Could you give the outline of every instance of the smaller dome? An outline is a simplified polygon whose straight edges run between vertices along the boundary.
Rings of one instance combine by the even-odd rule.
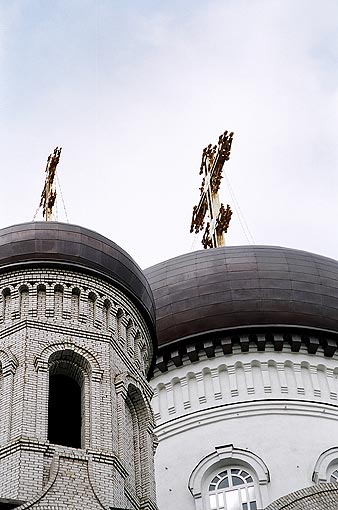
[[[298,327],[334,332],[338,332],[338,261],[303,251],[279,247],[261,246],[240,246],[238,247],[225,247],[189,253],[158,264],[145,271],[154,295],[156,307],[157,331],[159,346],[164,346],[197,336],[257,326],[281,326]]]
[[[90,273],[109,281],[126,293],[136,304],[151,328],[154,339],[155,320],[154,303],[151,289],[141,269],[127,253],[111,240],[91,230],[75,225],[56,222],[31,222],[13,226],[0,230],[0,268],[1,272],[23,267],[62,267],[77,271]]]

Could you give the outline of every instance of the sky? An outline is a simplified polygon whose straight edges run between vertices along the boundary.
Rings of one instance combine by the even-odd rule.
[[[259,244],[284,246],[311,251],[338,259],[337,221],[338,217],[338,0],[213,0],[0,0],[0,228],[23,222],[42,219],[41,211],[35,216],[44,182],[47,157],[57,145],[63,147],[57,175],[59,180],[57,219],[84,226],[105,235],[125,249],[142,268],[202,247],[189,231],[193,205],[198,204],[201,181],[199,168],[203,147],[216,141],[226,129],[235,133],[230,160],[225,164],[220,199],[234,210],[226,241],[227,245]]]

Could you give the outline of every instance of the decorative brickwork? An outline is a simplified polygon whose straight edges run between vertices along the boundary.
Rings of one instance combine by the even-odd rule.
[[[302,489],[298,491],[287,495],[277,500],[269,505],[265,510],[337,510],[338,506],[338,484],[334,483],[329,484],[322,484]]]
[[[0,281],[0,394],[1,401],[0,432],[0,499],[26,502],[18,508],[46,510],[55,509],[156,509],[153,464],[154,421],[150,405],[152,391],[145,378],[153,355],[152,341],[143,316],[128,297],[112,285],[95,277],[62,269],[29,269],[13,271],[3,274]],[[48,417],[49,379],[56,375],[64,375],[75,381],[81,391],[81,449],[52,444],[48,440]]]

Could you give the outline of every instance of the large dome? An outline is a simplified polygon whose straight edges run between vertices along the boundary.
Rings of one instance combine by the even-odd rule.
[[[39,266],[52,267],[64,267],[93,274],[110,281],[125,292],[137,305],[154,332],[155,318],[153,297],[148,283],[142,271],[132,258],[116,244],[105,237],[91,230],[78,226],[56,222],[32,222],[13,226],[0,230],[0,271],[2,272],[21,267]]]
[[[285,326],[332,332],[338,332],[338,261],[303,251],[279,247],[259,246],[241,246],[203,250],[183,255],[158,264],[145,271],[155,298],[158,340],[160,346],[184,341],[190,338],[247,327],[260,326]]]

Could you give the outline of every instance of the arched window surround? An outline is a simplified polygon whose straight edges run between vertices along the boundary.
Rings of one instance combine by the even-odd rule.
[[[267,485],[270,480],[269,471],[266,465],[262,459],[250,451],[236,448],[232,444],[215,447],[215,451],[201,460],[194,469],[189,477],[188,487],[195,501],[196,510],[209,510],[209,484],[212,478],[225,468],[238,467],[248,471],[254,480],[256,492],[257,504],[258,509],[264,508],[268,503]]]
[[[43,402],[42,406],[45,411],[37,414],[36,433],[42,442],[47,440],[48,430],[48,405],[49,383],[49,375],[51,366],[58,358],[62,359],[66,353],[66,357],[72,356],[74,361],[75,365],[79,362],[83,378],[84,427],[81,448],[101,448],[101,418],[99,413],[93,411],[93,407],[100,401],[101,383],[103,372],[99,364],[93,355],[85,349],[71,342],[64,342],[51,345],[45,348],[35,360],[34,364],[38,375],[37,389],[38,393],[37,397]]]
[[[323,452],[318,458],[314,470],[312,478],[315,484],[330,482],[330,476],[334,470],[338,469],[338,447],[333,447]]]
[[[135,481],[136,491],[135,495],[141,498],[145,502],[151,499],[155,493],[155,487],[147,482],[150,478],[151,467],[154,461],[153,454],[149,449],[145,447],[149,440],[154,440],[153,430],[155,426],[154,416],[150,402],[152,391],[150,387],[137,377],[127,372],[124,372],[117,375],[115,379],[115,386],[117,397],[118,439],[118,445],[119,457],[125,462],[126,455],[128,454],[125,449],[126,442],[125,437],[126,432],[125,425],[125,420],[126,408],[128,407],[134,420],[133,427],[134,440],[135,470]],[[125,481],[125,486],[129,492],[133,492],[132,486],[129,486],[128,476]]]

